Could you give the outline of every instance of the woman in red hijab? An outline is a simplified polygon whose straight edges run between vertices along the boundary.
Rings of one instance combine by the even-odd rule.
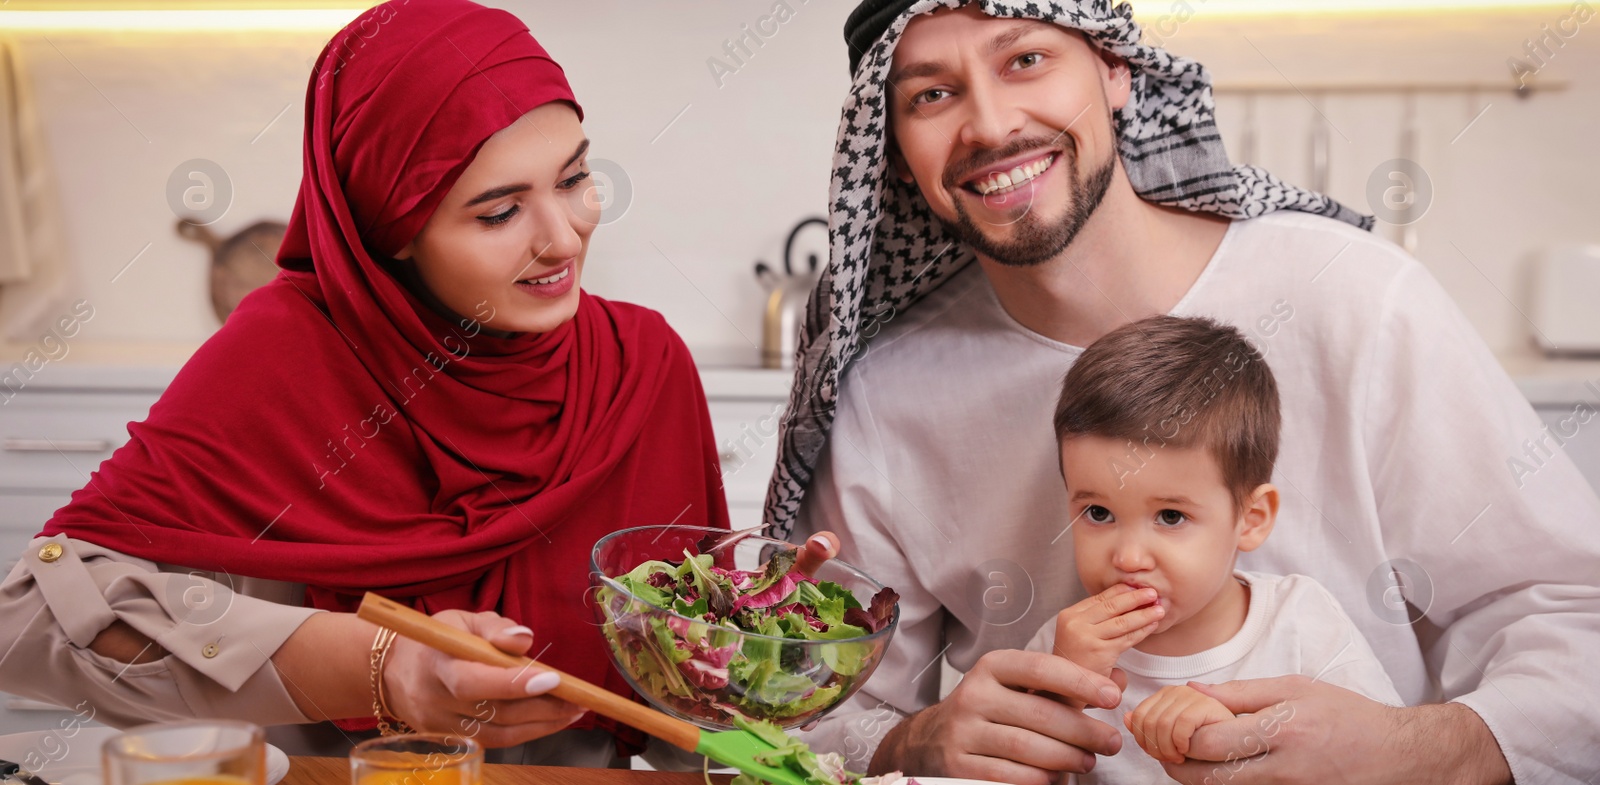
[[[188,363],[131,438],[48,523],[0,591],[0,689],[89,710],[111,725],[194,716],[247,718],[265,724],[337,720],[348,730],[398,720],[422,730],[469,732],[489,747],[517,745],[561,731],[561,742],[530,746],[522,760],[597,765],[640,749],[641,736],[546,695],[558,677],[539,669],[517,672],[450,660],[403,639],[390,643],[352,613],[364,592],[377,591],[583,678],[626,693],[585,604],[590,548],[605,533],[644,524],[728,525],[706,405],[689,352],[658,313],[586,294],[579,287],[598,208],[590,189],[582,114],[561,71],[515,16],[461,0],[396,0],[371,8],[333,38],[316,63],[306,98],[303,181],[273,282],[252,294]],[[279,605],[241,593],[258,579],[305,587],[301,603]],[[157,565],[182,565],[220,579],[157,571]]]

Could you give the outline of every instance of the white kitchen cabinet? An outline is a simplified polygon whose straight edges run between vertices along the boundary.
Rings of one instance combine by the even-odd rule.
[[[723,399],[710,401],[711,418],[722,470],[724,491],[729,507],[731,521],[734,528],[745,528],[759,524],[767,486],[777,459],[778,447],[777,429],[784,411],[784,400]]]
[[[8,401],[0,416],[0,487],[5,490],[48,491],[72,491],[85,485],[94,469],[128,439],[126,424],[144,419],[160,391],[106,392],[27,388]]]

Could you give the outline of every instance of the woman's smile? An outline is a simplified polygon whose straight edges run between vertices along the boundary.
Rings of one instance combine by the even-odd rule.
[[[569,262],[554,272],[542,276],[521,279],[514,282],[515,287],[526,294],[542,298],[558,298],[572,290],[575,284],[574,264]]]

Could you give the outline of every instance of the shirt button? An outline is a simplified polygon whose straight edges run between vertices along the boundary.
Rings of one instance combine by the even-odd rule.
[[[219,652],[219,648],[216,643],[207,643],[202,649],[203,656],[207,658],[213,658],[217,656]]]
[[[57,543],[48,543],[41,548],[38,554],[38,558],[42,561],[48,563],[52,563],[58,560],[63,555],[64,551],[63,547]]]

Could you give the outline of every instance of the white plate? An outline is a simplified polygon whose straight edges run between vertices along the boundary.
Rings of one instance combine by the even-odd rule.
[[[983,781],[967,779],[935,777],[910,777],[921,785],[1004,785],[990,781]]]
[[[71,729],[19,733],[0,736],[0,758],[20,764],[53,785],[101,785],[101,745],[122,731],[108,727],[80,727]],[[284,752],[269,744],[266,748],[266,785],[276,785],[289,772],[289,760]]]

